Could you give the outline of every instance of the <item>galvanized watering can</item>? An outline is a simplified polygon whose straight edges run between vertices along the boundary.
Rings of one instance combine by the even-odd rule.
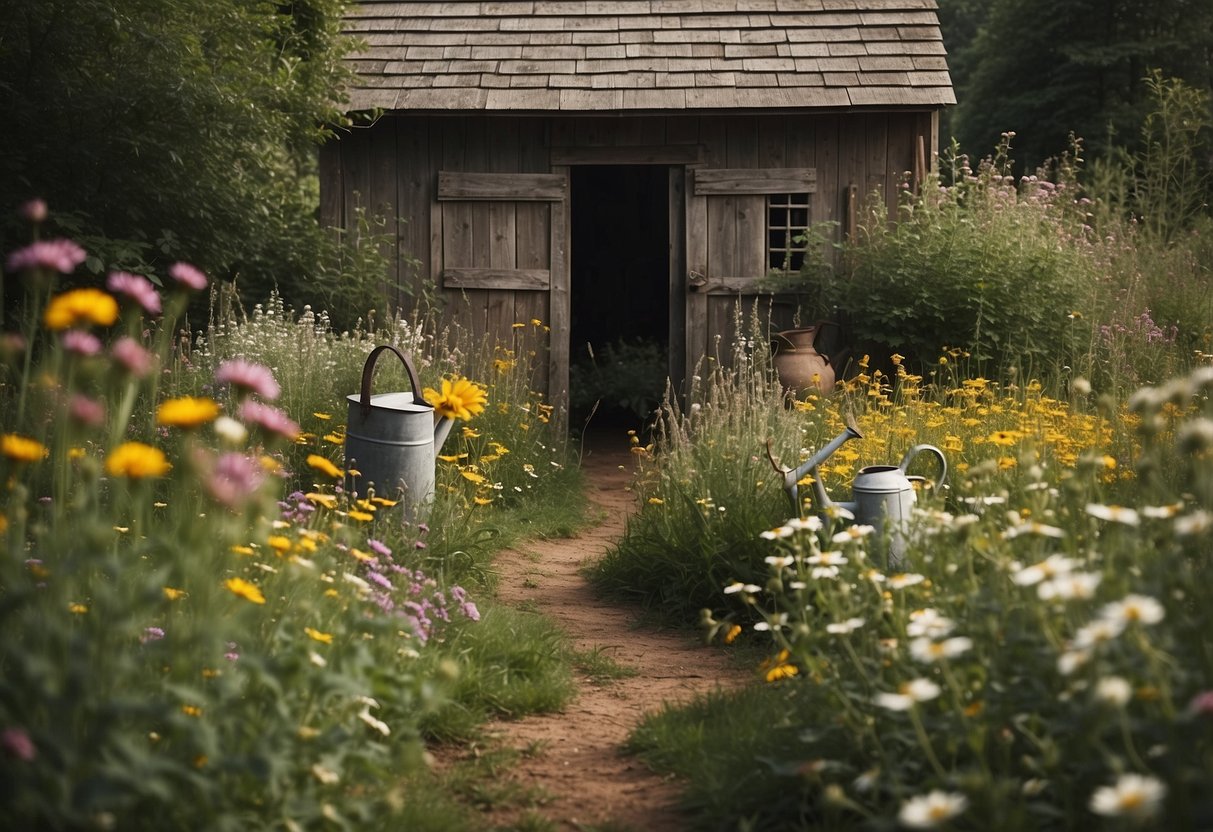
[[[359,393],[347,396],[348,416],[345,444],[346,490],[365,498],[372,488],[376,495],[390,499],[403,499],[405,519],[419,519],[433,502],[434,494],[436,456],[450,431],[453,421],[445,417],[435,424],[434,409],[424,398],[413,363],[407,355],[391,345],[379,345],[372,350],[365,362]],[[386,351],[394,353],[404,365],[412,391],[372,394],[370,390],[373,373],[379,356]]]
[[[848,440],[863,437],[858,429],[849,423],[844,431],[795,470],[780,466],[771,455],[768,441],[768,455],[777,471],[783,474],[785,487],[798,514],[801,509],[798,482],[807,474],[811,475],[817,509],[821,513],[837,513],[838,508],[847,511],[857,523],[874,526],[877,536],[882,536],[887,529],[889,536],[888,564],[890,568],[900,567],[905,553],[909,523],[916,500],[915,482],[927,482],[925,477],[906,475],[913,458],[924,452],[932,454],[939,460],[940,471],[932,486],[937,489],[943,486],[947,475],[946,457],[937,447],[927,444],[916,445],[907,452],[899,465],[873,465],[862,468],[857,474],[852,485],[853,501],[835,502],[830,499],[818,474],[818,467]]]

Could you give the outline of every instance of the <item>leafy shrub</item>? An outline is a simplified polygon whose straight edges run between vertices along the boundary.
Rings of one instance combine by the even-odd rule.
[[[888,222],[882,202],[867,213],[855,241],[846,250],[845,276],[827,284],[828,301],[842,312],[858,345],[904,354],[912,364],[932,360],[950,347],[962,347],[986,367],[997,369],[1018,362],[1039,367],[1058,366],[1089,342],[1085,323],[1071,313],[1089,307],[1097,275],[1082,238],[1082,217],[1071,209],[1077,194],[1069,171],[1056,183],[1030,175],[1016,184],[1008,173],[1009,138],[973,171],[963,157],[953,157],[954,182],[926,188],[919,197],[905,192],[896,224]]]

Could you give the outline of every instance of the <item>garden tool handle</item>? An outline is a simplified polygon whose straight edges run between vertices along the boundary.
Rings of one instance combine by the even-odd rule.
[[[404,365],[412,390],[414,403],[424,406],[429,406],[423,395],[416,371],[410,358],[395,347],[389,344],[376,346],[370,353],[364,365],[361,381],[359,402],[363,418],[369,417],[371,409],[371,398],[370,387],[375,365],[381,353],[385,351],[390,351],[396,355]]]

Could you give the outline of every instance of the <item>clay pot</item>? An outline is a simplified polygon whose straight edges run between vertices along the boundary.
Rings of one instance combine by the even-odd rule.
[[[835,372],[827,357],[816,351],[815,342],[820,329],[819,325],[777,332],[771,339],[772,362],[777,375],[785,390],[799,397],[809,392],[829,393],[835,388]]]

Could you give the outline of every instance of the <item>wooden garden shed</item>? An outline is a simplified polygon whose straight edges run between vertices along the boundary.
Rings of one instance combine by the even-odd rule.
[[[400,293],[425,283],[445,294],[450,314],[487,338],[509,342],[515,323],[541,320],[549,329],[546,393],[556,404],[567,400],[570,361],[614,338],[655,338],[669,355],[669,376],[679,381],[728,343],[738,302],[748,307],[763,294],[762,277],[796,259],[797,233],[821,222],[840,234],[852,227],[859,200],[878,190],[892,209],[903,182],[914,186],[925,174],[937,148],[939,109],[954,101],[934,0],[463,0],[440,2],[359,2],[346,13],[345,29],[365,44],[349,58],[358,78],[348,93],[350,111],[379,110],[371,126],[352,129],[321,151],[321,213],[326,224],[354,228],[359,206],[386,216],[400,256],[387,277],[390,292]]]

